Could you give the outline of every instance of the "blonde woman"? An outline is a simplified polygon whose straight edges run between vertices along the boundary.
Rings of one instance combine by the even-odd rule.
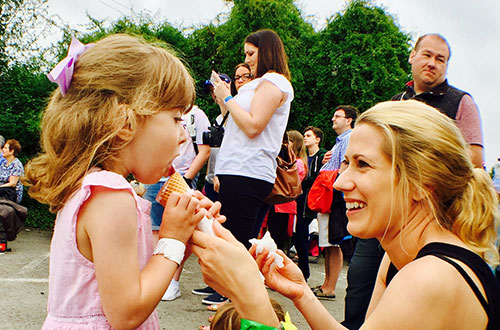
[[[346,154],[347,169],[339,176],[334,187],[344,193],[349,221],[348,229],[353,235],[364,238],[378,238],[386,253],[380,268],[376,285],[362,329],[500,329],[500,289],[491,269],[498,263],[497,227],[498,203],[490,178],[483,170],[474,168],[469,156],[466,142],[453,121],[433,108],[416,101],[380,103],[359,116],[351,136]],[[262,317],[269,309],[251,302],[261,298],[266,289],[258,284],[258,270],[244,249],[221,226],[215,226],[217,237],[207,242],[204,234],[194,234],[192,241],[196,244],[192,250],[200,257],[205,279],[226,294],[244,315],[269,326],[277,326],[275,316]],[[268,286],[291,299],[313,329],[345,329],[328,312],[310,290],[298,267],[280,251],[285,263],[283,268],[272,268],[273,257],[264,252],[255,257]],[[250,283],[256,287],[240,293]],[[224,260],[224,266],[216,267],[219,260]],[[255,255],[255,246],[249,251]],[[232,283],[230,288],[223,283]]]

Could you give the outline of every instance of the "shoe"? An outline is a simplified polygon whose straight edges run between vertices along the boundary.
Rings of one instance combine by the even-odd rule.
[[[196,289],[192,290],[192,293],[196,295],[207,296],[209,296],[216,292],[215,291],[215,290],[208,286],[204,288]]]
[[[315,296],[319,299],[330,300],[335,300],[336,297],[335,294],[331,295],[332,294],[325,294],[322,289],[321,286],[319,289],[313,292]]]
[[[316,286],[309,288],[314,292],[315,292],[321,289],[322,286],[320,285]]]
[[[208,325],[200,325],[199,328],[199,330],[210,330],[210,326]]]
[[[202,300],[202,303],[210,305],[212,304],[216,304],[227,301],[229,299],[225,297],[216,292],[215,293]]]
[[[180,297],[181,295],[180,286],[178,281],[172,280],[169,286],[166,291],[161,300],[164,301],[172,301]]]

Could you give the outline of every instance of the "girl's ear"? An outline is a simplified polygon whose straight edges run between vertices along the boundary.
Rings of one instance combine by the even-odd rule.
[[[130,118],[127,114],[123,128],[119,130],[118,134],[117,132],[117,137],[122,140],[125,141],[129,141],[134,137],[135,131],[132,127],[133,126],[131,122],[130,123]],[[123,109],[122,110],[124,114],[128,113],[128,110],[127,105],[122,104],[118,106]]]

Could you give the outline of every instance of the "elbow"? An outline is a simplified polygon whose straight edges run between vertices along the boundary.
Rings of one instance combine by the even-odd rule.
[[[263,129],[264,128],[254,127],[256,126],[252,126],[244,130],[243,130],[246,136],[250,139],[252,139],[258,136],[262,133]]]
[[[130,317],[127,316],[119,320],[113,320],[109,318],[108,319],[108,320],[111,325],[113,329],[122,330],[132,330],[137,328],[146,320],[140,320],[136,319],[132,314]]]

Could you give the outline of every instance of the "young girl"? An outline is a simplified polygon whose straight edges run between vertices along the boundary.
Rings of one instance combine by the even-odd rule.
[[[295,216],[299,217],[297,209],[299,204],[303,209],[304,201],[300,196],[298,200],[272,206],[268,215],[267,226],[270,233],[279,248],[284,251],[289,248],[289,241],[292,234],[292,226]],[[304,141],[302,134],[296,130],[292,130],[287,132],[290,146],[297,158],[297,166],[299,178],[302,181],[307,174],[307,155],[305,150]]]
[[[198,194],[193,197],[188,193],[172,195],[167,202],[159,235],[161,239],[153,255],[151,224],[149,220],[150,203],[137,196],[125,177],[132,173],[139,182],[154,183],[167,173],[172,161],[179,154],[179,145],[186,139],[180,116],[192,106],[195,96],[193,81],[183,64],[169,51],[127,35],[112,35],[101,40],[92,47],[85,46],[73,39],[68,56],[62,63],[65,67],[72,62],[74,66],[73,74],[61,70],[66,79],[58,79],[56,69],[48,76],[61,85],[53,94],[42,120],[42,141],[43,153],[28,164],[26,173],[30,196],[50,206],[50,210],[57,213],[51,248],[48,308],[48,315],[42,329],[159,329],[159,324],[155,309],[183,257],[185,245],[210,204]],[[218,217],[218,203],[207,212]]]

